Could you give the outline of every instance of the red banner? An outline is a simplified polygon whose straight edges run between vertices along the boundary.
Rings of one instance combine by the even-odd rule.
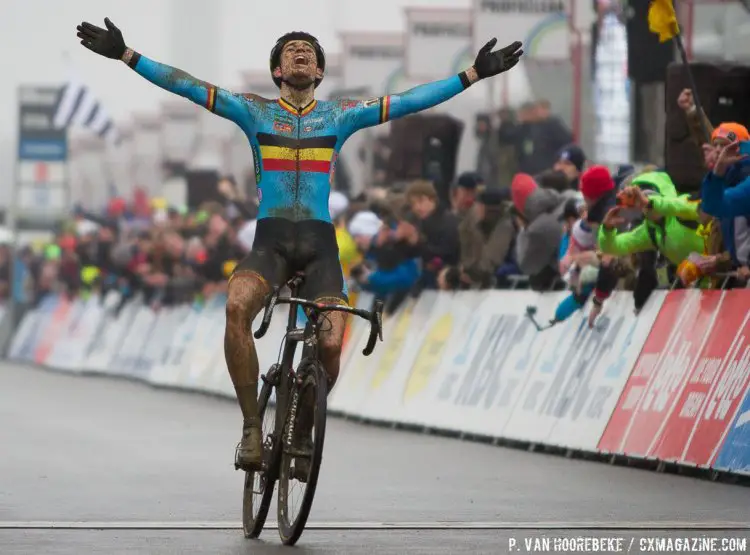
[[[599,450],[635,456],[647,456],[653,448],[665,425],[669,414],[673,411],[693,366],[706,341],[722,297],[722,291],[703,292],[696,290],[673,291],[667,296],[636,364],[598,446]]]
[[[722,304],[720,317],[717,317],[714,329],[701,357],[706,362],[704,371],[700,372],[698,377],[702,383],[701,390],[707,390],[705,398],[683,447],[674,457],[681,461],[705,466],[714,464],[717,455],[750,382],[750,292],[746,289],[728,290]],[[699,365],[693,374],[698,374]]]
[[[731,298],[725,296],[721,308],[721,318],[716,319],[703,349],[690,369],[690,374],[674,410],[665,419],[661,433],[648,455],[667,461],[677,461],[682,459],[683,452],[687,447],[689,442],[693,440],[698,421],[706,407],[707,400],[731,358],[735,356],[738,340],[743,326],[746,322],[744,309],[738,310],[741,305],[731,302]],[[704,450],[698,464],[706,464],[712,449]]]

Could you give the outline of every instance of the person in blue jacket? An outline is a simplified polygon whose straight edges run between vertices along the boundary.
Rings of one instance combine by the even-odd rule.
[[[750,251],[747,236],[750,225],[750,159],[739,151],[739,139],[746,139],[749,135],[743,126],[734,131],[733,141],[718,149],[718,156],[712,170],[707,173],[703,180],[701,188],[701,210],[707,214],[719,219],[725,248],[730,254],[734,265],[739,268],[739,276],[746,281],[750,276]],[[716,131],[722,130],[720,125]]]
[[[454,97],[478,81],[508,71],[518,63],[523,52],[519,41],[493,52],[497,39],[492,39],[479,52],[472,67],[451,77],[416,87],[400,94],[387,95],[363,101],[353,100],[316,101],[315,90],[325,76],[325,52],[315,37],[305,32],[289,32],[278,39],[269,56],[270,75],[280,92],[280,98],[268,99],[252,94],[237,94],[191,76],[184,71],[152,60],[126,45],[121,31],[107,18],[103,29],[85,21],[76,28],[82,46],[104,57],[120,61],[153,84],[181,96],[238,125],[246,135],[254,156],[254,165],[259,203],[256,233],[252,250],[236,267],[229,281],[225,338],[225,357],[243,416],[243,435],[236,451],[235,466],[251,472],[260,469],[263,455],[261,426],[257,403],[258,363],[251,327],[269,292],[300,271],[306,276],[299,295],[318,302],[348,303],[335,234],[327,203],[338,154],[345,141],[356,131],[429,109]],[[330,313],[330,325],[319,342],[321,361],[327,370],[330,392],[337,378],[346,320],[343,313]],[[311,402],[300,405],[301,424],[295,428],[295,446],[306,451],[312,440]],[[306,482],[309,458],[295,460],[295,478]]]

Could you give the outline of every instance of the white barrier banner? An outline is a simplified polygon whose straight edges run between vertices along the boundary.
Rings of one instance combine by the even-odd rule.
[[[208,300],[196,326],[196,333],[193,338],[191,347],[186,351],[187,359],[185,366],[188,372],[182,374],[183,378],[180,385],[192,389],[201,389],[216,353],[218,346],[223,345],[225,298],[221,297],[215,297]]]
[[[379,421],[393,421],[439,429],[557,445],[579,449],[594,450],[663,301],[664,292],[655,292],[637,318],[633,312],[632,293],[617,293],[609,300],[596,328],[590,331],[585,321],[588,310],[579,311],[569,321],[540,333],[525,316],[527,306],[536,306],[539,314],[550,318],[559,302],[570,293],[540,294],[527,291],[484,291],[453,294],[425,292],[416,304],[408,304],[391,320],[382,355],[370,361],[354,352],[331,402],[332,409]]]
[[[152,382],[158,385],[171,386],[181,385],[181,379],[184,369],[189,363],[188,351],[193,342],[193,338],[198,332],[198,327],[203,309],[203,305],[195,303],[179,313],[180,318],[178,326],[172,332],[169,343],[163,355],[161,363],[156,365],[152,370],[151,375]]]
[[[92,326],[91,319],[97,317],[96,308],[99,304],[99,297],[93,297],[86,301],[79,299],[72,303],[70,314],[64,330],[53,347],[45,362],[46,365],[71,371],[81,371],[80,365],[92,336],[96,328]]]
[[[623,347],[631,344],[630,332],[634,324],[644,326],[647,334],[656,315],[647,312],[643,320],[637,319],[633,313],[632,294],[616,294],[606,303],[606,311],[591,331],[585,322],[588,308],[575,314],[563,325],[546,332],[540,353],[522,390],[517,392],[512,417],[503,427],[496,430],[496,434],[503,437],[541,443],[551,442],[557,446],[572,447],[558,440],[552,432],[559,420],[579,415],[580,407],[571,413],[570,403],[616,403],[617,399],[603,398],[606,388],[596,391],[600,398],[592,399],[587,388],[598,381],[621,380],[623,386],[637,357],[637,353],[628,360],[630,364],[626,369],[617,364],[623,357]],[[576,423],[581,436],[569,439],[578,443],[575,447],[593,451],[610,413],[604,414],[589,408],[589,416]],[[614,366],[613,379],[607,380],[606,375]],[[598,429],[600,434],[593,438],[592,429]]]
[[[42,324],[40,320],[42,316],[37,309],[33,309],[25,314],[10,343],[8,354],[8,359],[21,361],[28,359],[29,350],[29,346],[35,335],[36,331]]]
[[[404,395],[406,415],[412,422],[435,428],[489,435],[492,427],[501,423],[510,416],[509,397],[523,380],[536,337],[531,332],[531,324],[524,316],[525,307],[532,304],[540,305],[540,294],[525,291],[512,293],[494,291],[458,294],[452,307],[447,307],[431,322],[428,337],[421,349],[424,353],[434,352],[441,348],[445,350],[443,356],[428,356],[430,360],[418,359],[410,372],[423,378],[411,381]]]
[[[144,376],[140,369],[142,364],[143,350],[150,335],[156,319],[156,315],[152,309],[139,303],[135,308],[131,324],[126,329],[126,333],[111,363],[112,367],[122,374],[128,374],[142,379]]]
[[[408,374],[406,373],[419,353],[423,339],[429,330],[428,325],[432,313],[450,305],[450,295],[431,291],[424,291],[414,305],[410,303],[400,317],[392,336],[392,344],[387,344],[382,357],[374,367],[365,385],[369,390],[360,407],[359,414],[366,418],[381,421],[398,421],[397,411]],[[359,357],[364,358],[360,352]]]
[[[83,368],[91,371],[116,374],[121,372],[121,366],[117,357],[118,351],[132,323],[140,304],[140,300],[135,300],[125,304],[118,312],[114,312],[104,319],[103,333],[96,339],[92,345]]]
[[[467,54],[472,48],[472,12],[468,9],[408,7],[406,11],[407,29],[405,55],[405,70],[410,79],[422,82],[445,78],[454,75],[470,66],[465,64]]]
[[[490,38],[497,37],[499,48],[515,40],[523,41],[525,56],[535,60],[568,60],[570,56],[569,0],[473,0],[473,20],[474,50],[478,51]]]
[[[618,292],[609,299],[593,330],[586,323],[589,306],[551,329],[540,332],[525,315],[527,306],[536,306],[541,322],[552,316],[558,303],[569,294],[495,290],[452,293],[427,291],[417,299],[408,299],[396,313],[385,319],[385,340],[369,358],[360,354],[368,335],[367,321],[352,320],[340,379],[329,400],[329,408],[371,420],[406,424],[592,452],[597,450],[629,380],[645,379],[633,369],[646,342],[663,340],[671,327],[683,325],[679,319],[654,326],[668,293],[656,290],[637,316],[634,312],[632,293]],[[234,397],[234,391],[223,358],[224,296],[213,297],[207,304],[164,308],[154,311],[139,298],[124,304],[116,315],[120,296],[110,294],[102,303],[97,297],[71,302],[64,297],[49,296],[25,317],[11,343],[11,356],[64,370],[90,370]],[[742,471],[746,466],[748,441],[738,430],[745,422],[745,408],[736,407],[741,414],[727,437],[727,428],[712,427],[710,448],[728,453],[715,466]],[[276,361],[288,318],[285,310],[279,310],[266,337],[258,343],[263,373]],[[669,426],[669,414],[658,414],[642,423],[653,428]],[[693,291],[687,298],[701,302],[716,294]],[[666,309],[682,302],[680,293],[672,293]],[[362,293],[357,304],[368,308],[373,297]],[[739,400],[746,383],[740,380],[733,397]],[[721,374],[723,382],[710,385],[720,389],[732,380]],[[691,464],[684,453],[678,462]],[[633,449],[616,452],[631,455]],[[744,318],[741,304],[736,312]],[[669,455],[655,455],[671,461]],[[729,417],[722,426],[731,426]]]
[[[369,357],[363,357],[362,352],[366,344],[367,338],[366,333],[361,333],[356,343],[352,341],[351,346],[352,351],[346,367],[342,366],[340,376],[328,402],[328,406],[333,410],[340,411],[347,414],[359,414],[363,402],[370,393],[370,382],[374,373],[384,364],[388,369],[393,365],[387,360],[395,358],[399,355],[409,329],[409,321],[416,301],[408,298],[393,315],[384,316],[383,327],[383,335],[385,342],[377,347]],[[385,359],[385,363],[380,362]]]
[[[183,307],[165,307],[158,310],[155,314],[155,319],[152,331],[147,338],[142,350],[142,355],[137,368],[137,375],[143,379],[151,380],[151,375],[155,368],[160,365],[165,353],[169,346],[175,330],[179,324],[179,317],[185,313]]]
[[[639,314],[635,316],[632,293],[618,292],[605,304],[605,310],[594,332],[587,334],[589,338],[579,337],[581,344],[572,346],[554,371],[562,376],[553,384],[547,409],[549,414],[554,418],[549,436],[545,437],[545,443],[594,452],[599,441],[649,334],[666,296],[667,291],[654,291]],[[583,321],[584,313],[576,317]]]

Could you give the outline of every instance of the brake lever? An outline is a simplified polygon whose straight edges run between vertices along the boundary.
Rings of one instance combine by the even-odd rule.
[[[266,304],[262,321],[260,326],[254,334],[255,339],[259,339],[264,336],[269,328],[274,309],[278,301],[280,291],[280,287],[274,287]]]
[[[371,326],[368,341],[363,351],[362,350],[364,356],[369,356],[373,351],[378,337],[382,342],[382,315],[383,305],[382,301],[376,301],[370,320],[369,319]]]

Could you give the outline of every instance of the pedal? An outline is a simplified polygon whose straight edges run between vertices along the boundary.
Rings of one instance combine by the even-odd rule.
[[[235,449],[235,453],[234,466],[235,470],[242,470],[246,472],[251,472],[262,473],[265,469],[266,465],[264,460],[262,460],[260,468],[252,470],[247,470],[243,468],[239,463],[239,458],[240,444],[238,443]],[[265,451],[264,454],[265,457]]]

